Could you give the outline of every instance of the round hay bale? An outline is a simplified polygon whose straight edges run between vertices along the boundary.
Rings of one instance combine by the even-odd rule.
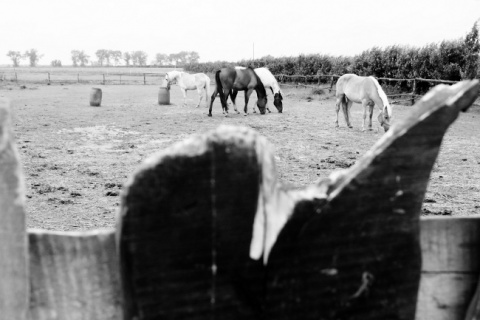
[[[99,106],[101,105],[102,95],[102,90],[98,88],[93,88],[91,89],[90,98],[90,106]]]
[[[169,105],[170,103],[170,95],[169,88],[167,87],[161,87],[159,88],[158,99],[158,104],[161,105]]]

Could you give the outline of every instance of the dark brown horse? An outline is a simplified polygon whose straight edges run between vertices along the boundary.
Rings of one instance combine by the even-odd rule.
[[[265,111],[267,103],[267,96],[265,88],[262,82],[253,69],[249,67],[243,70],[237,70],[233,68],[223,68],[217,71],[215,75],[216,88],[212,96],[208,115],[212,117],[212,106],[218,92],[220,96],[223,111],[228,116],[228,111],[227,100],[229,95],[234,105],[235,111],[239,113],[235,105],[236,92],[241,91],[245,91],[245,100],[244,115],[247,116],[247,107],[250,95],[255,90],[258,98],[257,102],[257,106],[261,114],[265,114]]]

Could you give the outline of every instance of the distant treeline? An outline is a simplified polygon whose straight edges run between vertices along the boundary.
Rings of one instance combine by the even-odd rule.
[[[233,62],[222,61],[184,64],[184,70],[192,72],[214,72],[222,67],[239,65],[243,66],[268,67],[273,74],[300,75],[334,74],[339,75],[347,73],[354,73],[359,75],[403,79],[421,78],[451,80],[456,81],[464,79],[480,78],[479,69],[480,62],[479,58],[480,46],[477,28],[475,24],[471,32],[463,39],[430,44],[420,48],[416,47],[395,45],[384,48],[375,47],[365,51],[358,55],[350,57],[320,54],[300,55],[296,57],[277,57],[268,56],[258,59]]]

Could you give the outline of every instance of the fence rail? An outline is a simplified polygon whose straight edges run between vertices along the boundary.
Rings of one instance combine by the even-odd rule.
[[[273,149],[265,139],[249,128],[222,127],[208,134],[193,137],[151,157],[131,177],[122,191],[122,199],[116,230],[77,232],[57,232],[25,229],[24,187],[7,101],[0,100],[0,272],[0,310],[3,318],[20,320],[75,319],[231,319],[398,319],[475,320],[480,316],[478,281],[480,262],[480,218],[419,218],[430,174],[439,152],[443,135],[460,113],[472,104],[479,89],[478,81],[468,81],[453,86],[438,88],[412,108],[410,115],[396,124],[353,166],[303,190],[287,190],[280,185],[275,169]]]
[[[278,74],[274,77],[280,82],[282,86],[293,87],[301,87],[315,89],[328,89],[329,93],[337,91],[334,89],[335,80],[341,76],[336,74],[330,75],[324,75],[320,74],[316,75],[294,75]],[[417,83],[423,82],[431,84],[454,84],[459,82],[457,81],[434,79],[416,78],[404,79],[380,77],[376,80],[388,82],[407,82],[412,83],[412,92],[408,93],[386,93],[388,97],[407,97],[409,98],[391,101],[392,104],[403,102],[410,102],[412,106],[417,99],[423,96],[422,94],[418,94]],[[329,78],[331,79],[330,85],[324,87],[320,87],[322,79]],[[311,80],[318,80],[318,85],[310,85],[307,83],[311,83]],[[303,79],[303,82],[294,82],[295,79]],[[289,84],[287,83],[289,79],[296,84]]]
[[[106,85],[107,84],[111,85],[132,84],[157,85],[162,84],[165,74],[166,73],[122,73],[118,72],[110,73],[92,73],[88,72],[84,73],[68,73],[34,72],[0,72],[0,81],[4,82],[27,83],[44,83],[49,85],[57,83],[62,84],[73,84],[71,83],[84,84],[93,83]]]

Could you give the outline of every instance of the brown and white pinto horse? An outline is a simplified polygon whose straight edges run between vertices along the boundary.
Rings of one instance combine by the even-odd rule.
[[[369,130],[372,130],[372,118],[374,105],[380,109],[380,113],[378,117],[379,122],[386,132],[389,128],[392,115],[392,108],[385,93],[380,86],[377,80],[373,77],[363,77],[352,74],[345,74],[340,77],[336,84],[336,127],[338,127],[338,114],[341,106],[348,127],[351,128],[352,126],[350,122],[350,109],[353,103],[361,103],[364,108],[362,131],[365,131],[365,122],[367,114],[367,106],[369,109]]]
[[[265,88],[262,82],[252,68],[247,68],[243,70],[238,70],[228,67],[227,68],[223,68],[217,71],[215,75],[216,88],[211,97],[209,112],[208,116],[212,116],[212,106],[218,92],[220,96],[223,111],[228,116],[228,111],[227,100],[229,95],[234,105],[235,111],[239,113],[235,105],[236,94],[232,95],[233,91],[245,91],[245,100],[244,115],[247,116],[247,107],[249,98],[254,89],[257,94],[257,106],[261,114],[265,114],[265,112],[267,101],[267,96]]]

